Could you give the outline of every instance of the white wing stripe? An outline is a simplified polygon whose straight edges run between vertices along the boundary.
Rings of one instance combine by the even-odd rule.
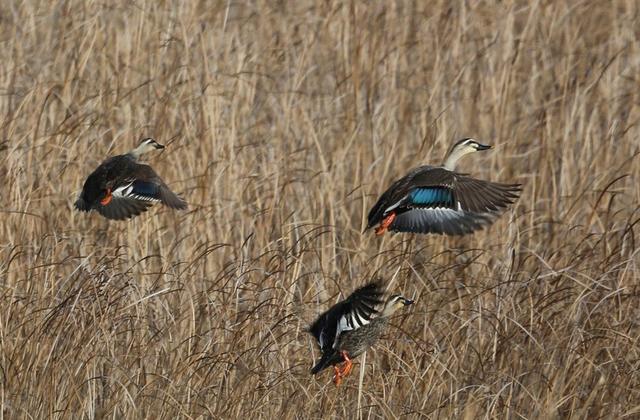
[[[131,198],[142,201],[154,202],[158,202],[162,201],[153,197],[145,196],[137,194],[133,194],[133,182],[122,186],[115,189],[112,193],[116,198]]]
[[[385,215],[392,211],[393,210],[398,207],[403,203],[404,199],[405,198],[403,198],[391,206],[386,208],[383,214]]]
[[[335,339],[333,345],[334,349],[336,344],[341,333],[348,331],[357,329],[361,327],[370,323],[370,318],[368,318],[366,314],[361,315],[356,312],[351,312],[346,314],[341,317],[336,328],[336,332]]]
[[[137,195],[138,194],[134,194],[130,195],[131,198],[135,198],[135,199],[143,201],[156,202],[160,202],[160,200],[152,197]]]
[[[369,320],[365,318],[363,318],[360,314],[356,313],[354,317],[354,319],[358,325],[358,326],[362,326],[368,324],[369,322]]]
[[[119,197],[125,197],[131,194],[131,193],[133,189],[133,182],[130,183],[122,186],[115,189],[112,193],[114,196]]]
[[[438,218],[451,219],[462,216],[466,213],[461,210],[455,210],[448,208],[437,207],[435,208],[421,208],[415,209],[423,212],[431,214]]]

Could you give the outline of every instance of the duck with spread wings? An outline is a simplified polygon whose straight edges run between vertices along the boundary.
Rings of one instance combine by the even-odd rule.
[[[95,210],[107,219],[122,220],[134,217],[144,212],[155,203],[159,202],[171,208],[180,210],[188,208],[186,202],[170,190],[169,188],[150,166],[138,162],[141,155],[147,152],[165,148],[152,138],[146,138],[134,149],[127,154],[114,156],[107,159],[92,172],[85,181],[81,194],[75,204],[75,209],[86,212]]]
[[[405,176],[394,182],[380,197],[368,214],[368,223],[365,231],[377,225],[374,233],[381,235],[387,231],[397,232],[430,233],[452,235],[462,235],[474,232],[490,224],[511,204],[517,200],[521,192],[521,185],[499,183],[482,180],[455,171],[456,164],[461,157],[467,154],[490,149],[491,146],[481,144],[470,138],[465,138],[454,144],[445,161],[441,166],[423,166],[413,169]]]
[[[333,382],[338,386],[342,381],[352,370],[352,360],[364,352],[375,343],[387,328],[389,317],[399,309],[414,302],[400,295],[393,295],[383,302],[384,290],[383,282],[377,281],[368,284],[356,290],[346,299],[338,303],[319,316],[308,330],[316,339],[322,354],[320,359],[310,371],[314,375],[331,366],[335,367]],[[384,303],[381,312],[376,308]]]

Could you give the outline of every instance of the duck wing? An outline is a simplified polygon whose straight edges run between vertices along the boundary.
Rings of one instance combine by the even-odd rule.
[[[153,204],[153,200],[141,200],[137,198],[122,196],[118,191],[113,191],[111,200],[106,204],[98,204],[96,210],[103,216],[108,219],[115,220],[124,220],[139,215],[147,210]]]
[[[334,348],[339,336],[344,332],[354,330],[368,324],[371,320],[373,315],[379,312],[374,308],[381,303],[384,290],[381,282],[377,281],[368,284],[356,290],[346,299],[338,303],[319,316],[310,327],[309,331],[315,338],[323,354],[321,359],[312,370],[313,374],[317,373],[332,364],[333,359],[340,360]]]
[[[452,187],[456,198],[463,210],[476,213],[483,212],[500,212],[516,201],[520,196],[522,189],[522,184],[508,184],[498,183],[476,179],[462,174],[457,174]]]
[[[461,235],[470,233],[492,223],[502,210],[517,200],[521,191],[521,184],[503,184],[475,179],[465,174],[456,173],[443,168],[426,166],[418,168],[405,177],[397,181],[381,198],[379,202],[386,198],[377,209],[373,218],[370,214],[369,228],[382,221],[392,211],[396,210],[396,218],[388,229],[401,232],[434,233],[452,235]]]
[[[187,203],[181,198],[171,191],[164,182],[149,165],[132,162],[126,176],[118,180],[117,184],[113,188],[113,195],[117,193],[122,196],[150,202],[160,202],[171,208],[182,210],[187,208]]]
[[[95,209],[106,218],[114,220],[122,220],[136,216],[144,212],[156,202],[160,202],[169,207],[177,209],[184,209],[188,206],[185,201],[171,191],[163,181],[149,165],[141,164],[129,155],[119,155],[106,159],[86,180],[81,193],[75,204],[76,209],[83,211]]]
[[[472,213],[459,210],[436,208],[419,208],[406,211],[398,214],[393,222],[389,227],[390,230],[398,232],[407,232],[427,234],[430,233],[452,235],[450,236],[470,234],[490,224],[496,219],[496,215],[491,213]]]

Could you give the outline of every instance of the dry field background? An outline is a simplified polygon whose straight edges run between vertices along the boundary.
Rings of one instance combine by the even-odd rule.
[[[27,0],[0,3],[0,209],[0,401],[5,418],[358,418],[638,418],[640,414],[640,236],[640,225],[640,4],[635,1],[514,2],[444,1],[360,1],[96,2]],[[438,162],[453,140],[468,135],[496,146],[493,151],[466,157],[461,168],[481,178],[525,184],[522,199],[491,228],[465,238],[361,234],[368,208],[389,183],[414,165]],[[387,338],[369,353],[361,387],[361,364],[339,389],[334,388],[329,371],[314,379],[308,372],[318,354],[305,328],[319,312],[376,275],[390,281],[390,288],[418,300],[412,309],[394,319]],[[147,158],[170,185],[190,202],[189,212],[172,212],[158,206],[130,222],[112,222],[71,208],[85,177],[106,156],[127,151],[143,136],[154,136],[168,148]]]

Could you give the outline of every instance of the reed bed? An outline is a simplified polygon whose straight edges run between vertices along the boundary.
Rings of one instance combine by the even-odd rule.
[[[0,218],[0,404],[5,418],[368,418],[637,418],[640,414],[640,237],[640,163],[640,5],[634,1],[531,2],[367,1],[169,1],[103,2],[26,0],[0,3]],[[525,184],[521,199],[490,228],[468,237],[361,234],[368,209],[387,185],[413,165],[438,163],[453,140],[469,136],[496,146],[493,151],[466,157],[460,168],[480,178]],[[314,317],[358,286],[378,276],[417,303],[392,321],[392,328],[340,388],[334,388],[328,371],[314,379],[308,372],[319,352],[305,330]],[[126,223],[74,211],[72,205],[86,177],[105,156],[125,152],[149,135],[168,147],[147,159],[171,187],[189,201],[189,211],[175,212],[159,206]]]

